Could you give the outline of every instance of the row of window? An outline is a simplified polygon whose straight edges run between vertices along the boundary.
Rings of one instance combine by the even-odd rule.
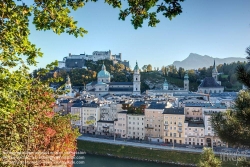
[[[173,137],[177,137],[177,135],[178,134],[174,133],[169,132],[171,133],[166,132],[165,135],[168,136]],[[181,133],[180,134],[179,132],[178,137],[181,137]]]
[[[129,117],[129,119],[132,119],[132,117]],[[135,117],[133,117],[133,120],[135,120]],[[139,120],[139,117],[136,119]],[[143,118],[142,119],[143,121]]]
[[[135,130],[135,127],[128,127],[128,129],[130,129]],[[138,129],[136,130],[141,130],[140,129],[140,128],[136,128]],[[144,130],[144,128],[141,128],[142,130]]]
[[[129,124],[131,124],[135,125],[136,123],[134,122],[131,123],[130,121]],[[138,124],[139,126],[139,122],[137,122],[137,126]],[[143,126],[143,123],[142,124]]]
[[[136,134],[136,132],[131,133],[130,131],[129,134],[137,135]],[[139,131],[137,134],[138,135],[140,135]],[[140,134],[143,136],[143,133]]]
[[[181,119],[183,117],[169,117],[171,119]],[[168,117],[169,116],[165,116],[165,119],[168,119]]]

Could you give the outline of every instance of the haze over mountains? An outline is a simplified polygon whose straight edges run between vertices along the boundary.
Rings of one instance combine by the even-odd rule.
[[[242,62],[246,61],[246,58],[235,57],[221,58],[214,58],[210,56],[205,55],[205,56],[200,55],[195,53],[190,53],[190,54],[187,58],[182,61],[175,61],[174,60],[173,65],[177,67],[177,68],[182,67],[186,70],[191,69],[196,69],[204,67],[209,67],[213,65],[215,59],[217,65],[226,63],[227,64],[238,61]]]

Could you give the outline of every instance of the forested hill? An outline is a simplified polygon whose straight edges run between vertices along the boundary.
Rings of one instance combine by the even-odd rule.
[[[133,70],[123,65],[118,63],[113,65],[113,61],[105,60],[96,62],[90,61],[86,61],[86,65],[87,69],[56,69],[52,71],[45,76],[41,78],[43,80],[52,77],[58,76],[63,78],[64,80],[58,83],[57,85],[60,86],[64,84],[67,75],[69,75],[73,86],[82,86],[93,81],[96,81],[98,72],[100,71],[103,63],[105,64],[107,71],[112,75],[111,82],[132,82]],[[177,68],[174,66],[165,66],[161,70],[141,71],[141,84],[142,82],[141,91],[143,92],[148,89],[161,89],[163,83],[166,78],[171,88],[183,88],[183,79],[186,70],[183,67]],[[222,86],[224,86],[226,91],[237,91],[241,89],[242,85],[237,81],[235,72],[235,68],[240,64],[246,64],[246,62],[242,63],[242,62],[233,63],[229,64],[218,65],[217,69],[220,74],[218,79],[222,82]],[[200,68],[197,70],[188,70],[189,79],[190,83],[190,91],[197,91],[198,86],[202,80],[206,77],[210,77],[212,72],[212,65],[208,68]],[[32,71],[35,78],[37,76],[37,72],[42,69]]]

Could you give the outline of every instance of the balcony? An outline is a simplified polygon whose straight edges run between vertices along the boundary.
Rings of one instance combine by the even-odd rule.
[[[164,129],[164,131],[169,131],[169,129]]]
[[[182,133],[182,130],[179,129],[178,132],[181,133]]]
[[[178,127],[182,127],[182,124],[180,123],[179,122]]]
[[[154,129],[154,127],[152,126],[147,126],[144,128],[149,129]]]
[[[168,126],[168,123],[165,122],[164,125],[167,126]]]

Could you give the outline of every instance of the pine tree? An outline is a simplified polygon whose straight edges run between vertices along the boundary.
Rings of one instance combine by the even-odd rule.
[[[218,158],[216,158],[211,148],[205,148],[204,147],[203,152],[201,156],[201,159],[198,165],[198,167],[221,167],[221,160]]]

